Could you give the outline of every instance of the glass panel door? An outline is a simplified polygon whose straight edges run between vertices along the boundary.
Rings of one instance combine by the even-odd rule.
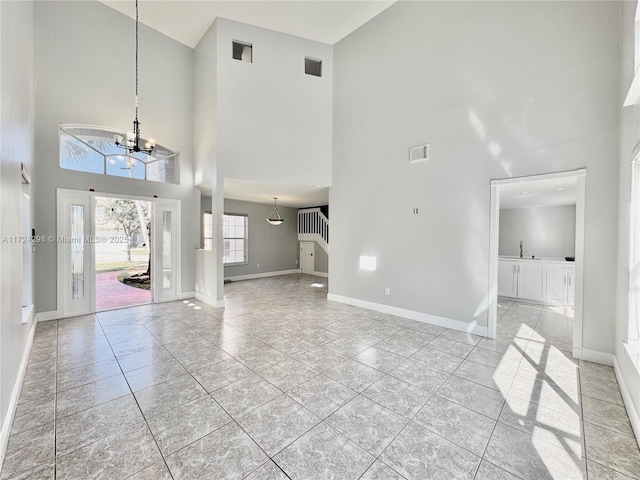
[[[93,278],[93,250],[91,246],[93,232],[92,215],[92,197],[87,193],[73,193],[58,191],[58,229],[56,241],[58,252],[58,283],[60,290],[62,313],[65,317],[90,313],[94,311],[93,298],[94,283]]]
[[[152,267],[153,296],[155,302],[162,302],[174,300],[178,298],[180,275],[178,264],[179,246],[179,223],[180,201],[174,200],[157,199],[155,205],[153,234],[151,241],[153,246],[152,250],[154,259]]]

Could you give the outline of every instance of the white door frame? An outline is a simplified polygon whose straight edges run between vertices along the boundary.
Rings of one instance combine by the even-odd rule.
[[[181,280],[181,200],[113,193],[56,188],[57,206],[57,230],[56,235],[63,235],[65,220],[62,214],[62,201],[63,197],[75,196],[90,199],[90,236],[95,238],[95,224],[94,217],[96,197],[102,197],[146,201],[154,205],[160,201],[176,202],[177,210],[176,226],[175,265],[176,300],[180,297],[182,291]],[[63,287],[65,268],[66,270],[65,256],[62,248],[57,248],[57,303],[56,314],[57,318],[61,318],[78,315],[78,313],[64,313],[64,297],[65,291]],[[91,248],[91,259],[89,267],[90,280],[93,286],[91,293],[91,309],[89,313],[95,313],[95,248]],[[155,302],[152,288],[152,304]],[[152,259],[152,269],[155,268],[153,257]]]
[[[582,358],[583,331],[583,280],[584,258],[585,195],[586,169],[577,169],[577,170],[521,177],[491,180],[490,240],[489,271],[489,299],[488,322],[488,335],[491,339],[496,337],[497,325],[497,287],[498,277],[499,237],[500,185],[559,178],[575,177],[577,182],[576,189],[576,222],[575,245],[575,298],[573,348],[573,355],[577,358]]]

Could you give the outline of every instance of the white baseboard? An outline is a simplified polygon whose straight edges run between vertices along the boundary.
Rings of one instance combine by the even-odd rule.
[[[194,297],[198,300],[216,308],[224,308],[225,304],[224,300],[218,301],[214,298],[204,294],[197,292],[195,292]]]
[[[328,273],[322,272],[318,272],[314,271],[311,275],[322,277],[328,278]]]
[[[3,465],[11,429],[20,395],[23,382],[34,337],[37,322],[31,322],[28,326],[29,329],[27,342],[23,353],[16,380],[13,386],[6,415],[0,433],[0,466]]]
[[[488,328],[485,326],[481,326],[474,323],[467,323],[456,320],[391,306],[333,294],[327,294],[327,300],[351,305],[371,310],[406,318],[417,321],[431,324],[486,337],[488,336]]]
[[[229,280],[234,281],[254,279],[270,277],[284,275],[296,274],[300,273],[300,269],[294,269],[290,270],[279,271],[269,272],[264,272],[253,274],[233,276],[225,277],[224,280]]]
[[[612,366],[614,365],[614,354],[606,352],[599,351],[582,348],[573,348],[573,354],[574,358],[576,358],[587,361],[603,365]]]
[[[182,300],[183,299],[194,298],[195,296],[195,292],[193,291],[186,291],[188,292],[183,292],[178,295],[178,299]]]
[[[61,315],[56,311],[47,311],[43,312],[37,312],[35,318],[36,318],[36,322],[39,322],[53,320],[61,318]]]
[[[636,408],[632,397],[623,375],[616,356],[614,354],[613,359],[613,364],[615,375],[619,385],[620,390],[631,425],[636,437],[636,442],[640,445],[640,414]]]

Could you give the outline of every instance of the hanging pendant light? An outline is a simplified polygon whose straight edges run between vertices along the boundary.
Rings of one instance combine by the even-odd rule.
[[[277,201],[278,197],[273,197],[274,199],[274,206],[273,210],[271,214],[266,220],[272,225],[280,225],[283,223],[284,219],[283,220],[277,210]]]
[[[135,118],[133,122],[133,132],[127,132],[125,139],[122,135],[114,135],[114,140],[116,145],[126,150],[130,154],[141,152],[149,155],[154,149],[156,142],[154,139],[147,139],[142,146],[142,141],[140,133],[140,123],[138,120],[138,49],[138,31],[139,27],[138,10],[138,0],[136,0],[135,5],[136,12],[135,33]]]

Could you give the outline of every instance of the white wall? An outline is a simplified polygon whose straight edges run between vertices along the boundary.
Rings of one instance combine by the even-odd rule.
[[[575,256],[576,205],[556,206],[501,209],[499,220],[499,255],[519,255],[520,251],[519,246],[523,240],[523,253],[525,257],[563,258],[569,256]]]
[[[333,48],[328,45],[218,17],[195,49],[195,95],[196,135],[195,139],[196,163],[196,183],[212,181],[212,210],[214,214],[214,234],[222,228],[224,179],[228,178],[285,184],[316,185],[331,185]],[[215,263],[208,267],[217,269],[217,301],[222,302],[224,294],[221,235],[217,235]],[[232,58],[232,40],[253,44],[253,63],[242,62]],[[304,74],[304,56],[322,59],[323,76],[319,78]]]
[[[333,72],[332,46],[273,31],[224,19],[217,19],[217,137],[218,177],[287,184],[331,185],[332,90]],[[253,44],[253,63],[242,62],[232,58],[232,40]],[[304,74],[304,56],[322,59],[322,78]]]
[[[22,205],[21,162],[33,173],[34,143],[34,3],[30,1],[14,2],[1,1],[0,6],[0,237],[22,236],[21,210]],[[22,277],[22,244],[0,242],[0,421],[2,425],[2,439],[0,443],[0,460],[3,456],[4,442],[10,426],[9,408],[13,391],[20,372],[21,361],[27,353],[34,323],[22,325],[21,299]]]
[[[35,221],[38,235],[54,235],[56,227],[55,197],[57,188],[85,190],[92,188],[100,192],[180,199],[182,203],[182,291],[194,291],[194,249],[199,246],[199,194],[193,187],[193,50],[147,27],[140,25],[140,119],[143,133],[180,152],[180,186],[64,170],[59,167],[58,150],[58,125],[68,123],[103,125],[129,129],[134,115],[134,21],[99,2],[36,2],[36,65],[37,69],[36,102],[36,166],[38,177],[35,183],[36,196]],[[37,311],[56,311],[56,245],[50,243],[37,246],[35,296]]]
[[[584,348],[613,352],[612,314],[615,302],[617,207],[617,138],[619,83],[619,2],[398,2],[334,46],[334,131],[333,184],[330,192],[331,220],[330,293],[482,325],[487,325],[490,179],[587,168],[586,197],[584,304]],[[409,166],[408,147],[427,142],[431,145],[431,161]],[[376,255],[379,268],[374,272],[358,271],[359,255]],[[391,288],[392,296],[384,296],[384,287]],[[419,208],[419,215],[412,215],[412,208]]]
[[[620,380],[625,383],[631,396],[631,405],[626,404],[629,416],[633,418],[633,408],[636,413],[636,421],[640,422],[638,415],[640,411],[640,374],[629,358],[623,343],[627,335],[627,328],[629,296],[629,259],[631,184],[631,163],[636,146],[640,140],[640,110],[636,107],[621,107],[632,79],[634,70],[634,30],[635,2],[622,2],[621,29],[621,71],[620,94],[616,104],[620,109],[620,138],[618,210],[617,286],[615,326],[615,352]],[[640,431],[636,429],[636,436],[640,439]]]

